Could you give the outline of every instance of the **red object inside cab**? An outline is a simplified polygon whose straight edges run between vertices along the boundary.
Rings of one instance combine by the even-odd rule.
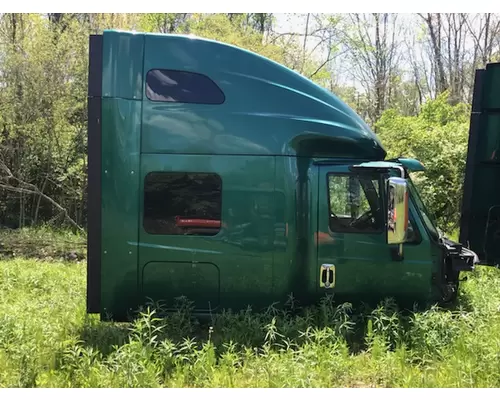
[[[197,227],[216,228],[220,228],[221,226],[221,221],[219,220],[202,219],[192,218],[183,218],[179,216],[176,216],[176,225],[179,227]]]

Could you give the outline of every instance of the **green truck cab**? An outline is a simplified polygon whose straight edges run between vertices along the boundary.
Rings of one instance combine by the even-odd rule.
[[[256,311],[275,302],[283,304],[291,293],[303,305],[314,303],[327,293],[342,301],[376,301],[388,296],[406,304],[452,301],[457,292],[460,271],[473,269],[477,259],[475,253],[441,236],[409,176],[410,171],[424,171],[421,163],[411,159],[386,160],[386,152],[378,138],[353,110],[331,93],[289,69],[257,54],[226,44],[190,36],[134,33],[110,30],[90,38],[88,117],[89,195],[87,312],[100,314],[103,320],[127,320],[138,307],[149,301],[162,301],[168,311],[178,296],[186,296],[192,303],[196,314],[209,314],[225,309],[239,310],[250,305]]]

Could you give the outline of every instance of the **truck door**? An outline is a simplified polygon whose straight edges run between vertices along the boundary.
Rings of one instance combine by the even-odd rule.
[[[385,297],[393,297],[400,301],[403,296],[413,301],[426,296],[430,288],[432,264],[424,255],[426,247],[418,233],[418,227],[411,215],[410,222],[412,226],[411,245],[405,245],[403,261],[395,258],[390,246],[386,242],[386,222],[384,201],[385,179],[379,172],[365,172],[361,174],[351,172],[347,165],[339,166],[328,166],[320,165],[318,173],[318,217],[317,248],[319,273],[318,274],[318,290],[334,293],[336,298],[341,299],[344,295],[366,301],[376,300]]]

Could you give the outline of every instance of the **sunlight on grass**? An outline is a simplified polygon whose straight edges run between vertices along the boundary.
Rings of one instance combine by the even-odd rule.
[[[4,251],[0,266],[0,387],[347,387],[500,387],[500,270],[486,267],[478,267],[461,286],[458,307],[452,310],[432,308],[422,312],[402,312],[389,298],[374,309],[354,309],[348,304],[335,304],[332,297],[325,297],[318,307],[301,309],[292,296],[281,310],[271,305],[266,312],[255,313],[250,309],[238,313],[224,312],[205,322],[193,318],[188,299],[178,299],[177,312],[165,318],[157,318],[161,311],[159,304],[147,307],[133,324],[101,323],[98,318],[85,313],[85,262],[68,262],[63,255],[85,242],[85,237],[41,229],[1,233],[0,238]],[[6,251],[23,244],[21,251],[37,258],[20,258]]]
[[[292,298],[283,311],[270,307],[265,313],[255,314],[248,310],[235,314],[227,312],[216,316],[209,323],[202,323],[191,317],[189,302],[180,299],[178,312],[164,319],[158,318],[154,308],[145,309],[134,324],[101,323],[95,316],[87,316],[85,312],[85,265],[65,262],[48,262],[14,258],[0,262],[0,387],[321,387],[468,387],[477,386],[499,387],[500,380],[500,271],[482,266],[473,272],[461,288],[459,308],[452,311],[432,308],[424,312],[403,313],[389,300],[381,303],[377,309],[352,310],[348,304],[334,304],[332,298],[325,298],[319,307],[299,310]]]

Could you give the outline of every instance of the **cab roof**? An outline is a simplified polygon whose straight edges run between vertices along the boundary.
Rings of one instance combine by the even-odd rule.
[[[105,30],[103,36],[103,98],[117,98],[143,101],[143,143],[161,147],[147,150],[198,153],[289,155],[344,157],[377,160],[384,160],[386,152],[377,136],[357,113],[334,94],[298,73],[261,55],[229,44],[190,35],[127,32],[116,30]],[[183,71],[206,75],[224,92],[224,102],[217,105],[163,103],[150,100],[147,95],[147,73],[159,69],[173,71]],[[159,136],[157,130],[162,126],[162,142],[153,143]],[[200,134],[193,130],[193,126],[198,126]],[[170,134],[173,140],[167,140]]]

